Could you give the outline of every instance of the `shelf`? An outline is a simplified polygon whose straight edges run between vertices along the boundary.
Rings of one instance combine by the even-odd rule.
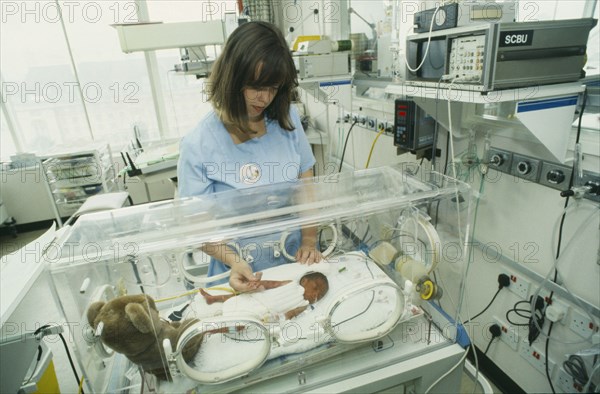
[[[423,82],[407,82],[403,85],[388,85],[385,93],[409,97],[445,128],[452,131],[453,135],[458,135],[463,128],[472,128],[482,124],[489,129],[520,129],[531,134],[534,140],[542,144],[556,161],[564,163],[567,158],[567,146],[572,123],[581,93],[585,90],[585,85],[579,82],[534,86],[486,92],[477,91],[474,86],[442,84]],[[505,117],[484,115],[486,108],[498,106],[499,110],[510,107],[510,113]]]
[[[46,177],[48,193],[51,199],[58,224],[62,226],[62,217],[71,216],[90,197],[96,194],[110,192],[116,189],[116,172],[111,161],[110,147],[105,144],[95,146],[95,149],[70,152],[55,153],[50,155],[43,161],[44,171]]]
[[[385,93],[403,96],[415,97],[423,99],[430,99],[434,101],[448,101],[473,104],[487,104],[503,102],[522,102],[573,94],[578,94],[584,91],[585,87],[579,82],[525,87],[485,92],[479,91],[474,85],[462,84],[454,84],[431,82],[423,82],[405,81],[404,84],[389,84],[385,89]]]

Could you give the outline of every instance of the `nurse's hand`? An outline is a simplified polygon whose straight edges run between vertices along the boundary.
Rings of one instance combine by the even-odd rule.
[[[248,263],[244,261],[240,261],[233,264],[231,268],[229,283],[232,288],[239,292],[247,292],[261,290],[260,282],[259,282],[262,276],[262,272],[253,273],[252,269]]]
[[[320,262],[323,258],[321,252],[313,245],[306,245],[302,244],[295,256],[296,261],[302,264],[308,264],[308,265]]]

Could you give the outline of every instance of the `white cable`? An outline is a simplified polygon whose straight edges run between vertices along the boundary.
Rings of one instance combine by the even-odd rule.
[[[584,393],[588,393],[590,388],[590,386],[592,383],[593,377],[600,367],[600,363],[599,361],[592,371],[589,376],[588,382],[586,384],[583,390]],[[596,392],[598,392],[598,388],[596,388]]]
[[[154,318],[153,320],[152,315],[149,303],[149,296],[146,295],[144,305],[147,307],[147,311],[148,315],[156,342],[158,342],[158,338],[159,338],[157,329],[154,323]],[[164,372],[165,372],[165,376],[169,376],[170,374],[170,369],[167,362],[166,358],[160,357],[162,367]],[[160,347],[164,344],[159,343],[159,347]],[[160,320],[160,315],[159,318]],[[162,327],[161,330],[162,332]]]
[[[412,69],[409,64],[406,55],[407,57],[408,48],[405,48],[405,54],[404,58],[406,66],[412,73],[416,72],[421,68],[425,61],[427,57],[430,45],[430,44],[432,33],[433,26],[437,12],[439,11],[440,5],[438,4],[432,16],[430,25],[429,34],[427,42],[427,46],[422,60],[418,67],[416,69]],[[411,28],[413,28],[412,25]]]
[[[464,352],[463,356],[461,358],[457,364],[455,365],[443,375],[430,385],[424,393],[424,394],[428,394],[437,384],[445,378],[451,373],[459,366],[463,363],[467,356],[468,352],[468,347]]]

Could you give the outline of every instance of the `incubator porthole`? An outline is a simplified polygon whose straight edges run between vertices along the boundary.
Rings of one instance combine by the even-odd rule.
[[[131,256],[121,261],[114,266],[113,272],[118,278],[123,280],[126,284],[133,285],[150,286],[154,287],[158,286],[162,286],[170,280],[172,273],[172,266],[170,260],[167,256],[160,254],[143,256],[133,258]]]

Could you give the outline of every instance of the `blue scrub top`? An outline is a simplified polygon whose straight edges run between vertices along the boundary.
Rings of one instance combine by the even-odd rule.
[[[276,120],[265,119],[266,133],[262,136],[236,145],[214,110],[207,114],[192,131],[183,138],[180,145],[180,154],[178,166],[178,192],[180,197],[186,197],[284,182],[297,182],[300,175],[313,167],[315,159],[301,124],[297,111],[292,107],[290,111],[290,117],[296,128],[292,131],[283,130]],[[251,265],[255,272],[288,262],[282,256],[276,258],[272,245],[280,240],[281,234],[277,233],[258,237],[235,240],[240,248],[252,255],[253,261]],[[300,230],[291,233],[286,242],[288,254],[294,255],[300,244]],[[208,275],[212,276],[226,271],[230,268],[218,260],[211,259]],[[291,196],[277,196],[285,202]]]

